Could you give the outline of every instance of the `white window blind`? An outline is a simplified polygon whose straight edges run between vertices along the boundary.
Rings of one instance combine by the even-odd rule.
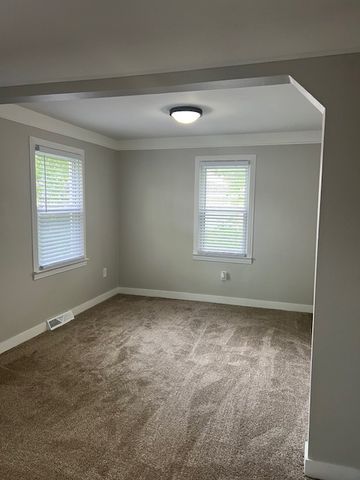
[[[40,272],[49,269],[65,266],[85,259],[84,230],[83,163],[83,156],[72,152],[55,149],[35,144],[34,149],[35,170],[36,222],[35,228],[36,232],[36,261],[35,270]]]
[[[208,161],[204,160],[198,163],[198,192],[195,230],[196,234],[194,254],[213,257],[240,258],[251,258],[251,239],[252,219],[251,160],[228,160]]]

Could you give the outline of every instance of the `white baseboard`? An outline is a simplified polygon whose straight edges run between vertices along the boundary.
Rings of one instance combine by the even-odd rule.
[[[71,309],[73,312],[75,316],[89,309],[98,304],[103,302],[108,299],[118,294],[119,292],[117,287],[113,289],[104,293],[85,302]]]
[[[273,309],[289,311],[312,313],[313,309],[312,305],[299,304],[264,300],[251,299],[235,297],[211,295],[194,293],[170,291],[146,289],[123,287],[118,287],[118,293],[123,294],[143,296],[164,298],[184,300],[188,300],[205,302],[223,304],[261,308]]]
[[[123,294],[163,298],[198,301],[204,302],[233,305],[261,308],[273,309],[311,313],[313,309],[312,305],[299,304],[242,298],[182,292],[158,290],[123,287],[119,287],[113,289],[72,308],[72,310],[75,316],[88,309],[112,297],[117,294]],[[46,331],[46,320],[33,327],[15,336],[0,342],[0,354]]]
[[[305,444],[305,452],[304,471],[305,475],[311,478],[322,480],[360,480],[360,470],[350,467],[323,462],[311,459],[308,456],[308,441]]]
[[[39,335],[47,330],[46,321],[43,321],[35,326],[19,334],[1,342],[0,343],[0,354],[15,347],[20,344],[25,342]],[[118,288],[115,288],[96,297],[91,299],[90,300],[72,308],[72,310],[75,316],[92,307],[110,298],[118,293]]]
[[[45,321],[19,334],[1,342],[0,343],[0,354],[17,346],[18,345],[27,341],[34,337],[35,337],[47,330],[46,321]]]

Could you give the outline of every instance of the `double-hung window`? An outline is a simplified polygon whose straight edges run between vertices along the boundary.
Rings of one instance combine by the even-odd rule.
[[[252,263],[252,248],[254,205],[255,175],[255,155],[228,155],[226,156],[196,157],[195,189],[195,217],[193,258],[201,260],[234,262],[239,263]]]
[[[31,137],[30,142],[31,164],[33,235],[34,278],[45,276],[82,265],[86,262],[85,243],[84,179],[84,152],[81,150],[36,139]]]

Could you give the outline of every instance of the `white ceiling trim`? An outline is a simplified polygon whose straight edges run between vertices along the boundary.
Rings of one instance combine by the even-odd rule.
[[[118,150],[143,150],[166,149],[216,147],[235,147],[240,146],[275,145],[304,144],[316,144],[321,143],[321,131],[311,131],[268,132],[221,135],[197,136],[176,137],[137,139],[123,140],[118,141]]]
[[[67,122],[62,121],[17,105],[5,104],[7,105],[0,105],[0,117],[9,120],[26,125],[41,129],[47,131],[87,142],[109,148],[115,150],[119,149],[117,140],[108,137],[100,134],[77,126]]]
[[[196,136],[117,140],[100,134],[28,109],[17,105],[0,105],[0,117],[12,121],[83,141],[109,148],[115,150],[143,150],[189,148],[250,146],[271,145],[312,144],[321,143],[322,134],[320,130],[277,132],[251,133],[223,135]]]

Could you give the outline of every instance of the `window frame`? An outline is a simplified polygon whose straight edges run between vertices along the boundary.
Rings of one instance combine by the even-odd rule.
[[[32,232],[32,245],[33,267],[33,279],[35,280],[46,277],[86,265],[88,260],[86,252],[86,212],[85,189],[85,154],[84,150],[78,148],[49,141],[34,137],[29,137],[30,149],[30,171],[31,193]],[[38,226],[37,203],[36,178],[36,145],[70,154],[74,154],[80,157],[82,162],[82,173],[83,227],[83,247],[84,257],[80,259],[66,261],[56,266],[52,266],[45,268],[40,268],[38,252]]]
[[[197,260],[217,262],[238,263],[249,264],[253,263],[253,247],[254,225],[255,195],[256,154],[238,154],[234,155],[195,156],[195,177],[194,200],[194,221],[193,244],[193,259]],[[216,163],[225,162],[233,162],[231,161],[249,162],[249,206],[248,217],[247,240],[247,253],[245,256],[226,254],[217,255],[214,253],[205,254],[204,252],[199,252],[199,206],[200,184],[200,167],[202,162],[212,162]]]

